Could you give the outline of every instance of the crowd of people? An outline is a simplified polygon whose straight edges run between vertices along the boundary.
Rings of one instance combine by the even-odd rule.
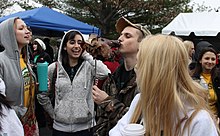
[[[23,20],[17,17],[13,17],[0,23],[0,135],[17,136],[39,136],[41,129],[52,122],[51,131],[53,136],[123,136],[124,126],[131,124],[141,124],[144,128],[146,136],[218,136],[220,123],[220,73],[218,52],[208,41],[202,41],[195,46],[192,41],[184,41],[180,38],[172,35],[152,34],[145,26],[133,23],[124,17],[120,17],[116,23],[116,30],[120,35],[116,41],[104,38],[91,34],[89,39],[84,39],[83,34],[77,30],[70,30],[63,35],[59,47],[56,59],[54,59],[54,54],[50,47],[48,38],[43,39],[39,38],[32,39],[32,33]],[[48,62],[48,89],[45,93],[38,90],[39,83],[38,82],[37,63],[44,63]]]

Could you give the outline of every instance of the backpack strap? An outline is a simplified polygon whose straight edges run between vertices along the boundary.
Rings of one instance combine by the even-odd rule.
[[[54,108],[55,102],[55,85],[57,77],[58,67],[57,69],[58,65],[58,62],[55,62],[55,68],[53,72],[52,82],[51,85],[52,85],[51,88],[51,95],[50,99],[51,97],[51,102]]]
[[[58,63],[57,65],[58,62],[55,62],[55,68],[53,72],[52,83],[52,85],[56,86],[55,85],[55,84],[57,76],[57,69],[58,65],[57,67]],[[55,87],[54,86],[54,88],[55,88]]]

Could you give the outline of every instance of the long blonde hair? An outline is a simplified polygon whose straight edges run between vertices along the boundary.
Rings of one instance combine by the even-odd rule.
[[[189,54],[190,51],[193,45],[194,48],[194,43],[192,41],[186,40],[183,42],[187,50],[188,54]]]
[[[200,86],[193,81],[188,72],[188,58],[187,51],[182,42],[179,38],[172,36],[157,34],[159,35],[149,36],[143,40],[140,44],[140,49],[137,56],[137,82],[141,92],[140,100],[136,108],[136,112],[132,118],[131,122],[134,122],[135,118],[141,114],[137,110],[142,111],[146,132],[146,136],[160,136],[162,129],[164,136],[182,135],[185,129],[188,128],[194,116],[202,109],[206,110],[209,112],[207,108],[206,101],[204,100],[205,92]],[[186,102],[195,110],[192,115],[193,116],[188,117],[187,113],[187,109]],[[186,122],[182,131],[181,125],[185,120]]]

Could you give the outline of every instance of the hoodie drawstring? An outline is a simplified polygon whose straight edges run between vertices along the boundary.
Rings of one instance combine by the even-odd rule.
[[[88,88],[87,87],[86,84],[87,78],[86,73],[87,65],[85,65],[84,73],[85,72],[84,74],[85,78],[85,83],[84,81],[85,85],[84,83],[84,89]]]

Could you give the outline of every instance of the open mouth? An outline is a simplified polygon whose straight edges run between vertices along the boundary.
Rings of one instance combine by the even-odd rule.
[[[214,66],[212,65],[207,65],[207,67],[211,68],[212,67]]]
[[[26,39],[27,39],[30,37],[28,36],[23,37]]]
[[[79,49],[74,49],[71,51],[75,54],[78,54],[82,51]]]

